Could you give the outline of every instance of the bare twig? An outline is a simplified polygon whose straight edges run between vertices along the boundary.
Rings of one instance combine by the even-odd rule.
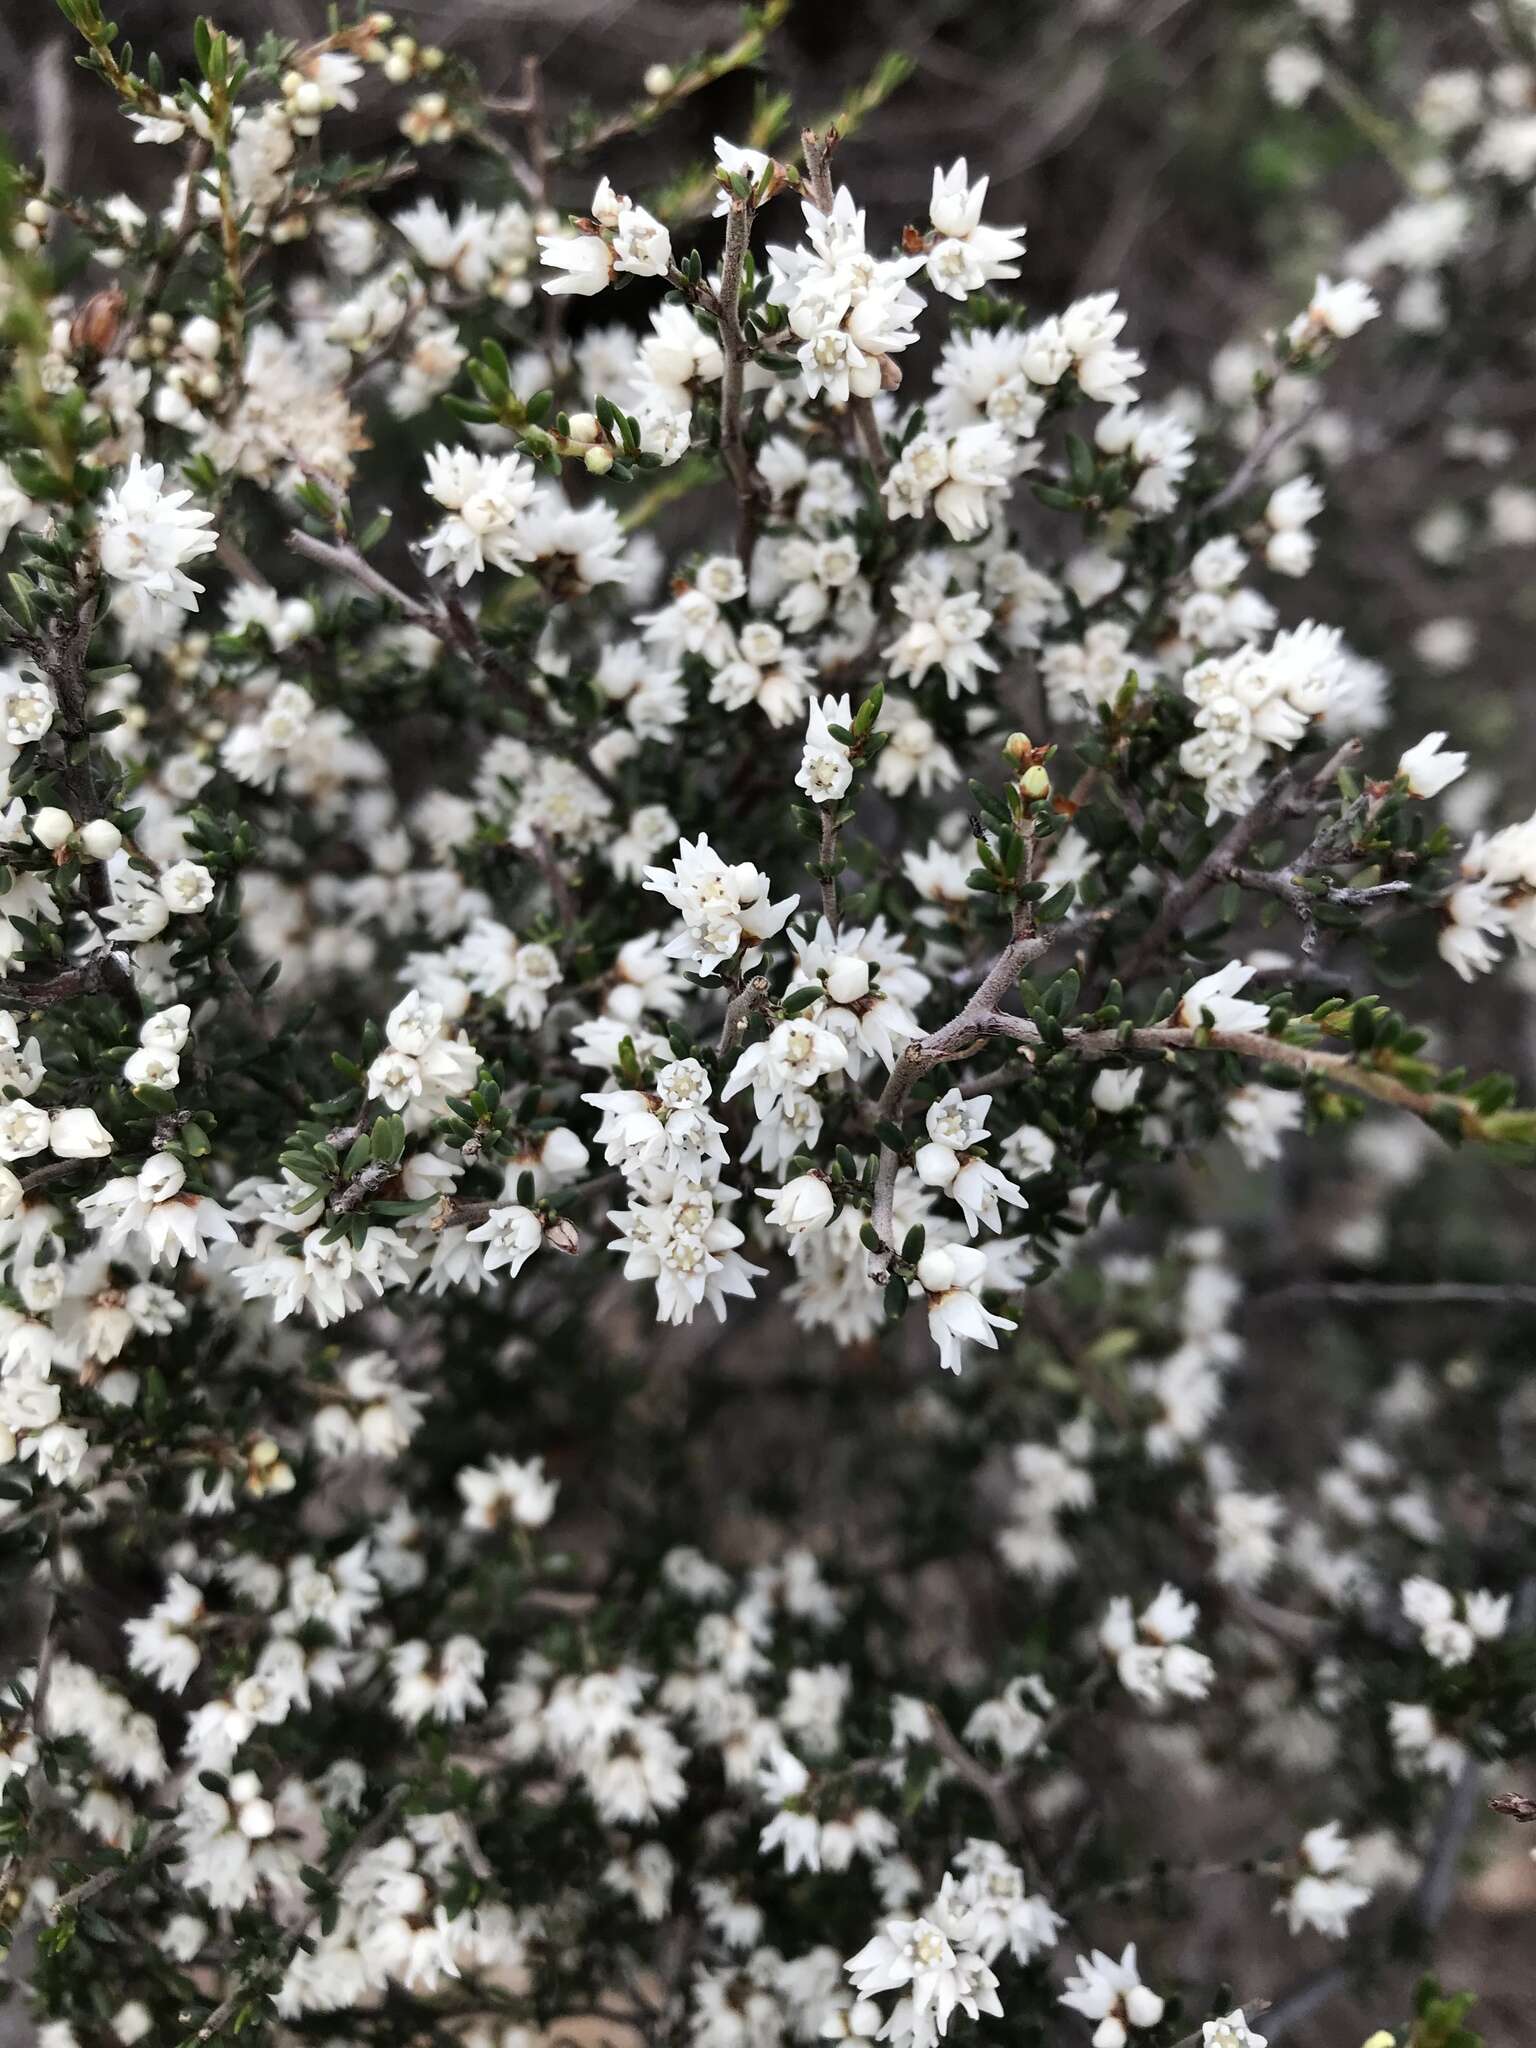
[[[139,1855],[104,1868],[59,1896],[48,1910],[48,1920],[54,1924],[122,1879],[153,1861],[174,1839],[175,1832],[173,1823],[165,1822],[150,1832]]]
[[[1207,516],[1223,511],[1244,493],[1260,474],[1273,456],[1289,441],[1304,432],[1323,409],[1325,394],[1320,392],[1295,414],[1273,420],[1259,436],[1226,484],[1201,507],[1202,514]]]
[[[1155,962],[1169,937],[1180,928],[1195,904],[1216,885],[1230,878],[1251,850],[1282,817],[1308,809],[1331,786],[1338,772],[1360,749],[1360,741],[1350,738],[1317,771],[1290,769],[1275,776],[1248,811],[1238,818],[1189,876],[1170,892],[1156,917],[1133,949],[1119,977],[1129,986]]]
[[[839,802],[835,801],[820,806],[821,829],[818,864],[822,912],[833,936],[838,932],[840,920],[839,895],[835,871],[838,834],[837,821]]]
[[[743,272],[755,211],[752,201],[731,195],[718,296],[718,316],[723,356],[720,408],[720,451],[737,497],[736,549],[744,570],[750,569],[757,533],[759,515],[767,493],[746,445],[743,401],[745,368],[751,352],[742,328],[740,302]]]
[[[1016,912],[1013,934],[970,999],[948,1024],[907,1046],[894,1065],[876,1108],[876,1122],[897,1122],[913,1085],[923,1074],[950,1059],[986,1034],[986,1021],[998,1015],[996,1005],[1013,986],[1025,966],[1046,950],[1060,933],[1060,927],[1040,936],[1030,931],[1027,911]],[[882,1142],[876,1173],[871,1212],[871,1224],[881,1240],[882,1250],[871,1254],[870,1278],[880,1286],[889,1278],[895,1183],[900,1159],[894,1148]]]
[[[723,1058],[730,1050],[746,1021],[754,1011],[766,1005],[769,995],[769,982],[765,976],[754,976],[732,998],[727,1007],[717,1047],[717,1056]]]
[[[1480,1283],[1448,1281],[1404,1282],[1340,1282],[1319,1280],[1290,1282],[1253,1292],[1247,1299],[1256,1302],[1317,1299],[1349,1305],[1391,1306],[1486,1306],[1536,1307],[1536,1284],[1509,1282]]]
[[[384,576],[353,545],[322,540],[299,529],[286,536],[290,550],[333,574],[349,580],[377,598],[398,608],[407,620],[429,632],[451,651],[472,662],[488,679],[506,686],[516,681],[494,651],[484,645],[462,607],[443,606],[428,598],[414,598]],[[612,801],[620,801],[618,789],[579,744],[563,736],[539,699],[528,692],[518,707],[538,728],[538,744],[574,762],[583,774]]]

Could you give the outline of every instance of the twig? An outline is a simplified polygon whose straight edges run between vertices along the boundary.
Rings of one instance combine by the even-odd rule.
[[[759,513],[768,495],[746,445],[743,401],[745,368],[751,352],[742,328],[740,306],[743,272],[755,211],[753,201],[731,195],[718,295],[718,318],[723,354],[719,428],[721,457],[734,487],[737,500],[736,550],[745,572],[750,568],[756,540]]]
[[[1305,431],[1322,410],[1326,394],[1320,393],[1294,415],[1275,420],[1262,432],[1224,487],[1200,508],[1202,515],[1207,516],[1223,511],[1245,492],[1273,456],[1290,440]]]
[[[152,1861],[172,1840],[175,1832],[173,1823],[166,1822],[150,1832],[140,1853],[136,1856],[111,1865],[78,1884],[58,1897],[48,1911],[48,1921],[55,1923],[131,1873]]]
[[[837,822],[839,801],[820,805],[821,828],[818,867],[823,915],[834,938],[838,932],[840,920],[839,895],[835,871],[838,833]]]
[[[962,1743],[938,1708],[930,1703],[926,1708],[934,1744],[956,1771],[984,1800],[988,1806],[1000,1840],[1007,1841],[1019,1832],[1018,1817],[1008,1796],[1005,1775],[991,1773]]]
[[[1476,1106],[1458,1096],[1416,1089],[1385,1070],[1359,1065],[1347,1055],[1268,1036],[1262,1032],[1151,1025],[1127,1030],[1068,1030],[1067,1041],[1082,1058],[1098,1059],[1126,1051],[1164,1052],[1208,1051],[1271,1063],[1429,1119],[1454,1108],[1468,1137],[1483,1136]],[[1011,1037],[1030,1046],[1041,1042],[1033,1024],[1002,1012],[973,1018],[975,1030]]]
[[[1028,912],[1019,910],[1016,914],[1013,934],[970,999],[949,1023],[905,1048],[893,1068],[876,1107],[876,1122],[897,1122],[913,1085],[928,1070],[954,1057],[985,1032],[984,1020],[997,1016],[996,1005],[1015,983],[1023,968],[1053,943],[1061,928],[1037,936],[1028,929]],[[870,1276],[876,1285],[884,1285],[889,1275],[895,1184],[900,1158],[892,1147],[882,1142],[873,1190],[871,1224],[881,1240],[882,1250],[871,1254]]]
[[[1190,876],[1168,894],[1162,908],[1130,954],[1120,977],[1128,985],[1140,977],[1158,956],[1170,935],[1180,928],[1194,905],[1215,885],[1231,877],[1253,847],[1280,818],[1298,808],[1304,810],[1329,787],[1341,767],[1360,751],[1360,741],[1350,738],[1314,773],[1292,768],[1276,776],[1244,815],[1237,819]]]
[[[500,659],[479,638],[463,608],[443,606],[427,598],[413,598],[380,572],[351,544],[328,542],[298,529],[287,534],[288,549],[333,574],[349,580],[376,597],[400,609],[407,621],[429,632],[450,651],[472,662],[490,680],[511,684],[515,680]],[[578,744],[563,737],[540,701],[530,694],[518,707],[538,728],[540,745],[574,762],[582,773],[614,803],[622,801],[618,788]]]
[[[769,994],[769,982],[765,976],[754,976],[731,998],[726,1010],[717,1047],[717,1057],[722,1058],[728,1053],[748,1018],[756,1010],[766,1005]]]
[[[409,1794],[409,1788],[404,1785],[393,1788],[372,1820],[356,1833],[329,1873],[333,1885],[337,1883],[368,1848],[385,1833]],[[269,1973],[273,1966],[272,1961],[264,1961],[241,1975],[231,1991],[190,2039],[193,2043],[202,2044],[217,2036],[249,1993],[254,1990],[257,1978]],[[302,1929],[292,1940],[280,1967],[285,1970],[305,1937]]]
[[[46,185],[62,189],[68,182],[72,143],[71,105],[69,88],[71,43],[66,36],[48,41],[37,63],[33,80],[33,90],[37,113],[38,143]]]
[[[1253,1292],[1247,1299],[1257,1302],[1316,1299],[1340,1302],[1347,1305],[1412,1306],[1536,1306],[1536,1283],[1484,1283],[1445,1281],[1407,1282],[1338,1282],[1319,1280],[1290,1282]]]

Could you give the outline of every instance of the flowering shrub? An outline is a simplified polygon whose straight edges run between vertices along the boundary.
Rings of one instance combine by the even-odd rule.
[[[142,2039],[521,2043],[569,2034],[726,2048],[845,2038],[1261,2047],[1372,1962],[1424,1946],[1449,1903],[1486,1760],[1533,1749],[1532,1554],[1492,1400],[1378,1362],[1348,1394],[1299,1346],[1288,1420],[1314,1424],[1299,1473],[1244,1367],[1244,1281],[1224,1233],[1175,1212],[1174,1163],[1257,1177],[1356,1118],[1388,1180],[1407,1132],[1524,1161],[1536,1128],[1502,1075],[1472,1076],[1379,991],[1536,949],[1536,817],[1460,843],[1434,806],[1467,766],[1444,732],[1384,750],[1387,678],[1325,621],[1280,616],[1326,502],[1312,430],[1331,365],[1381,313],[1370,283],[1341,270],[1197,393],[1164,397],[1114,291],[1030,307],[1027,240],[963,159],[911,194],[915,224],[871,223],[835,128],[779,139],[781,117],[648,206],[600,176],[603,148],[762,51],[781,5],[617,116],[553,125],[535,66],[509,106],[383,16],[247,51],[201,24],[197,76],[174,83],[123,46],[93,0],[61,0],[91,66],[161,166],[160,210],[4,179],[5,876],[0,902],[0,1553],[25,1624],[0,1717],[0,1901],[44,2048]],[[1268,1931],[1257,1982],[1225,1986],[1175,1938],[1191,1893],[1223,1877],[1250,1892]],[[344,154],[347,113],[394,92],[405,139],[473,172],[452,199],[401,196],[413,160]],[[1466,2042],[1465,2002],[1425,1985],[1395,2041]],[[1152,1803],[1159,1775],[1206,1801],[1198,1824]],[[680,500],[702,538],[661,550]],[[1264,1787],[1232,1828],[1217,1793]]]

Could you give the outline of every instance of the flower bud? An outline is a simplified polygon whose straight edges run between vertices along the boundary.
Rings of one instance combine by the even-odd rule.
[[[675,84],[675,75],[671,67],[659,62],[649,66],[643,74],[643,86],[646,93],[653,98],[663,97],[672,91]]]
[[[109,859],[121,849],[122,833],[109,819],[94,819],[83,825],[78,834],[78,845],[83,856],[91,860],[100,861]]]
[[[579,1230],[572,1220],[566,1217],[556,1217],[545,1225],[544,1233],[545,1241],[551,1249],[572,1256],[580,1250],[581,1242]]]
[[[1020,779],[1019,786],[1024,796],[1031,800],[1040,800],[1050,795],[1052,785],[1048,771],[1042,766],[1037,764],[1026,769]]]
[[[923,1185],[946,1188],[953,1182],[960,1168],[959,1157],[949,1145],[931,1141],[918,1148],[913,1164]]]
[[[1147,1985],[1137,1984],[1125,1994],[1125,2009],[1127,2017],[1134,2028],[1154,2027],[1163,2015],[1165,2000]]]
[[[210,361],[217,357],[222,343],[221,331],[217,322],[209,316],[199,314],[187,321],[181,332],[181,345],[186,352],[201,359]]]
[[[93,1110],[87,1107],[54,1111],[50,1121],[49,1145],[57,1157],[68,1159],[84,1159],[103,1158],[111,1154],[112,1138]]]
[[[588,412],[580,412],[570,416],[568,422],[568,435],[571,440],[590,445],[598,441],[601,431],[600,424],[595,414]]]
[[[276,1830],[276,1815],[270,1802],[263,1797],[246,1801],[239,1810],[238,1823],[241,1834],[252,1840],[269,1838]]]
[[[113,285],[95,293],[80,306],[73,318],[70,328],[70,346],[72,351],[106,355],[117,339],[127,298],[118,286]]]
[[[49,851],[55,851],[67,843],[74,831],[74,821],[68,812],[57,806],[45,806],[34,815],[30,828],[33,838]]]
[[[869,993],[870,981],[869,963],[858,955],[838,955],[826,973],[825,984],[828,998],[835,1003],[849,1005],[862,999]]]
[[[812,1172],[796,1178],[774,1193],[774,1201],[768,1212],[768,1220],[797,1235],[821,1229],[831,1221],[836,1211],[836,1201],[826,1180],[820,1173]]]
[[[1028,735],[1020,731],[1015,731],[1005,740],[1002,751],[1005,759],[1016,765],[1022,765],[1028,761],[1033,752],[1033,747]]]
[[[584,465],[587,471],[594,475],[605,475],[612,469],[614,462],[612,450],[600,444],[589,447],[584,458]]]
[[[956,1271],[954,1261],[949,1252],[940,1246],[925,1251],[915,1271],[919,1285],[929,1294],[943,1294],[954,1285]]]

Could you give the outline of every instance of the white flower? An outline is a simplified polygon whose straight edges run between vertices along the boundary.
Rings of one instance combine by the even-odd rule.
[[[1299,347],[1322,333],[1340,339],[1349,339],[1380,312],[1380,306],[1368,287],[1358,279],[1344,279],[1335,283],[1320,274],[1307,309],[1292,322],[1287,332],[1293,347]]]
[[[1293,1936],[1310,1927],[1330,1939],[1344,1939],[1351,1916],[1371,1900],[1371,1889],[1350,1879],[1347,1873],[1354,1857],[1354,1847],[1334,1820],[1308,1831],[1301,1844],[1301,1873],[1286,1895],[1275,1903],[1274,1911],[1285,1913]]]
[[[489,1531],[509,1520],[527,1528],[543,1527],[551,1517],[558,1492],[558,1483],[544,1474],[542,1457],[521,1462],[508,1456],[491,1459],[486,1467],[466,1467],[457,1474],[455,1484],[464,1501],[463,1526]]]
[[[887,1990],[902,1990],[910,2001],[914,2021],[930,2017],[934,2031],[942,2037],[956,2008],[974,2020],[983,2013],[1001,2017],[1002,2009],[996,1995],[997,1979],[975,1947],[975,1916],[967,1910],[952,1875],[946,1875],[940,1891],[923,1916],[912,1920],[890,1919],[844,1966],[857,1991],[867,1997]]]
[[[492,456],[441,444],[426,455],[427,491],[449,514],[426,538],[424,565],[429,576],[451,568],[455,583],[462,587],[474,575],[490,567],[508,571],[533,558],[536,550],[520,522],[535,498],[535,474],[530,463],[519,453]]]
[[[811,701],[808,714],[807,734],[801,764],[795,778],[796,784],[817,804],[835,802],[844,796],[852,783],[853,766],[846,744],[835,739],[828,728],[834,724],[847,731],[852,725],[851,699],[846,696]]]
[[[93,1110],[87,1107],[53,1111],[49,1124],[48,1144],[58,1157],[72,1159],[91,1159],[108,1157],[112,1149],[112,1137]]]
[[[1136,1618],[1129,1599],[1118,1595],[1110,1601],[1098,1631],[1101,1645],[1115,1660],[1118,1677],[1129,1691],[1152,1707],[1162,1707],[1175,1698],[1198,1700],[1207,1696],[1214,1679],[1214,1667],[1208,1657],[1190,1648],[1187,1641],[1198,1621],[1199,1609],[1166,1583],[1151,1604]]]
[[[1131,2029],[1151,2028],[1162,2018],[1165,2000],[1140,1981],[1135,1944],[1129,1943],[1118,1960],[1095,1949],[1088,1958],[1077,1956],[1077,1974],[1070,1976],[1058,2002],[1098,2023],[1092,2036],[1092,2048],[1125,2048]]]
[[[938,1349],[940,1368],[958,1373],[962,1370],[962,1345],[972,1340],[986,1348],[997,1349],[996,1329],[1017,1329],[1017,1322],[988,1312],[978,1296],[987,1282],[987,1255],[974,1247],[955,1245],[925,1249],[915,1275],[927,1298],[930,1333]]]
[[[488,1273],[506,1268],[510,1277],[515,1277],[540,1245],[543,1238],[543,1227],[538,1215],[533,1211],[515,1204],[493,1208],[484,1222],[468,1232],[468,1242],[486,1244],[484,1263]]]
[[[165,491],[163,465],[144,465],[136,453],[120,483],[103,497],[100,514],[100,558],[103,571],[116,582],[133,587],[162,611],[195,611],[202,588],[184,573],[184,564],[215,549],[219,537],[210,530],[213,513],[191,507],[191,491]]]
[[[114,1179],[79,1203],[80,1212],[90,1226],[101,1231],[104,1248],[130,1246],[141,1238],[152,1260],[175,1267],[183,1255],[194,1261],[205,1259],[209,1242],[237,1242],[237,1234],[224,1208],[211,1197],[185,1192],[186,1168],[172,1153],[161,1153],[152,1158],[136,1175]]]
[[[780,931],[797,902],[793,896],[771,903],[768,878],[749,862],[727,865],[703,833],[694,843],[682,838],[671,871],[653,866],[645,869],[644,887],[661,895],[683,917],[684,933],[667,945],[668,956],[692,961],[700,972],[708,973],[735,956],[741,969],[748,970],[760,961],[763,941]]]
[[[1187,1028],[1201,1028],[1207,1012],[1217,1030],[1262,1031],[1267,1025],[1270,1010],[1267,1005],[1243,999],[1237,993],[1251,980],[1255,968],[1230,961],[1226,966],[1194,983],[1181,999],[1177,1013],[1177,1022]]]
[[[1102,1069],[1096,1076],[1091,1093],[1091,1099],[1095,1107],[1108,1114],[1119,1114],[1131,1109],[1139,1092],[1144,1076],[1144,1069],[1138,1067],[1126,1069]]]
[[[772,1195],[774,1199],[767,1212],[767,1219],[795,1236],[825,1228],[836,1212],[836,1202],[825,1176],[808,1172],[778,1189],[759,1188],[759,1195]]]
[[[569,295],[592,296],[606,289],[612,278],[615,260],[608,244],[598,235],[587,233],[543,235],[538,236],[542,265],[558,274],[543,280],[543,289],[552,296]]]
[[[1465,752],[1444,751],[1445,731],[1437,731],[1430,734],[1400,756],[1397,773],[1407,779],[1409,793],[1416,797],[1428,799],[1435,797],[1464,774],[1467,761]]]
[[[612,247],[616,271],[643,277],[666,276],[672,261],[670,237],[666,227],[642,207],[627,203],[621,208],[614,232]]]
[[[212,901],[215,885],[210,871],[202,865],[186,859],[173,864],[162,873],[159,884],[160,892],[168,910],[179,915],[201,912]]]
[[[1241,2008],[1231,2013],[1202,2023],[1202,2048],[1267,2048],[1267,2038],[1252,2031]]]

